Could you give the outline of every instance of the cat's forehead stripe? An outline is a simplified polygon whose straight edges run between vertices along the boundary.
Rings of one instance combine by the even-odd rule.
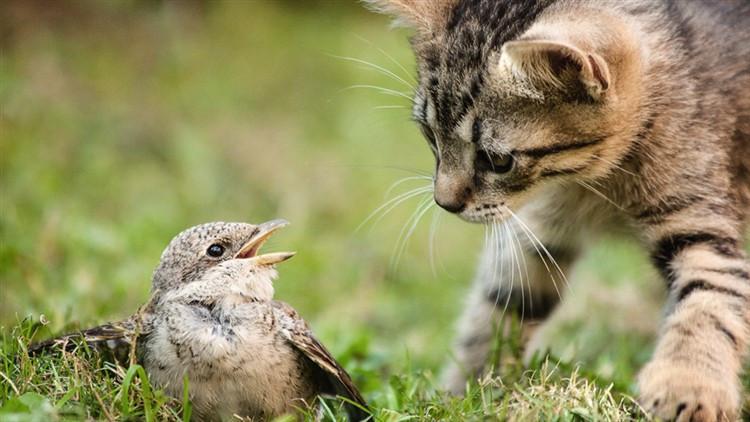
[[[435,40],[423,49],[421,54],[428,76],[425,80],[426,92],[433,100],[438,125],[446,133],[453,132],[461,125],[461,121],[473,107],[485,83],[484,74],[488,57],[504,43],[517,37],[528,28],[537,16],[556,0],[531,1],[503,0],[463,0],[452,10],[444,34],[439,41]]]
[[[455,130],[455,135],[460,139],[464,141],[470,143],[474,141],[472,131],[474,119],[470,114],[466,114],[460,121]]]

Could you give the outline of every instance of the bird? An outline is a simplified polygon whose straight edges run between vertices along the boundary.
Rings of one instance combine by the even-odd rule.
[[[260,224],[229,222],[212,222],[191,227],[176,235],[163,252],[152,277],[150,299],[131,316],[123,320],[87,329],[31,345],[29,351],[33,356],[60,347],[70,349],[83,341],[96,350],[109,353],[119,361],[135,361],[143,366],[152,381],[175,399],[182,397],[186,375],[194,420],[223,420],[237,416],[263,420],[304,410],[316,410],[318,396],[335,396],[343,398],[350,421],[371,418],[367,403],[346,371],[313,334],[308,324],[290,305],[274,299],[274,282],[278,276],[275,266],[293,256],[294,252],[259,253],[261,247],[272,234],[289,223],[285,220],[277,219]]]

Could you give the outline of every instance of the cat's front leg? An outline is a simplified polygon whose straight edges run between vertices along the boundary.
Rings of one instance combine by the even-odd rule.
[[[528,339],[530,332],[546,319],[558,303],[565,288],[566,281],[563,275],[567,270],[577,254],[575,242],[570,241],[563,247],[554,245],[530,216],[526,216],[527,222],[523,224],[509,222],[500,228],[496,227],[485,247],[476,278],[458,325],[458,333],[451,360],[443,375],[443,385],[449,392],[459,395],[464,393],[467,380],[481,376],[486,369],[495,340],[507,332],[509,317],[522,320],[523,339]]]
[[[726,226],[720,226],[715,220],[702,225],[692,225],[703,228],[667,233],[656,231],[653,258],[669,285],[670,302],[668,312],[653,358],[642,370],[639,376],[640,401],[643,407],[653,415],[665,420],[686,421],[733,421],[738,419],[741,405],[741,391],[740,375],[750,336],[748,329],[750,318],[750,266],[741,247],[740,237],[726,233]]]

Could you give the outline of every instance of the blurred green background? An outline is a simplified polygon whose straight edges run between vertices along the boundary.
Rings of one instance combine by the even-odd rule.
[[[409,178],[388,193],[393,182],[431,172],[433,157],[409,117],[409,99],[379,87],[409,94],[414,65],[407,41],[408,31],[389,29],[389,21],[350,1],[174,1],[6,1],[1,8],[0,125],[0,281],[1,285],[0,324],[7,329],[25,316],[50,320],[39,336],[124,317],[147,298],[151,272],[170,237],[188,226],[214,220],[262,221],[282,216],[293,223],[267,247],[297,250],[299,256],[281,266],[276,297],[294,305],[335,352],[358,346],[377,369],[395,373],[406,365],[433,373],[448,356],[453,323],[463,303],[483,237],[483,229],[432,209],[426,212],[397,266],[391,265],[402,229],[420,203],[420,196],[405,202],[375,225],[358,226],[389,197],[428,184],[424,179]],[[582,360],[597,375],[629,385],[635,368],[649,356],[648,342],[656,326],[661,288],[633,245],[608,241],[589,255],[573,276],[574,290],[551,328],[553,351],[568,360]],[[399,75],[400,81],[358,61],[379,65]]]
[[[126,316],[147,298],[151,272],[170,237],[188,226],[214,220],[261,221],[282,216],[293,223],[267,247],[298,250],[298,257],[281,267],[276,297],[288,301],[330,337],[356,337],[363,329],[388,351],[401,355],[407,350],[428,360],[439,356],[447,344],[443,338],[459,306],[456,300],[470,276],[481,229],[444,218],[436,236],[439,278],[433,276],[426,254],[432,211],[425,216],[397,269],[390,266],[401,228],[420,202],[418,198],[405,203],[375,226],[358,227],[383,201],[391,183],[432,169],[432,155],[409,120],[408,99],[355,85],[372,85],[407,92],[408,87],[346,56],[385,66],[409,78],[388,56],[411,71],[413,63],[404,32],[389,31],[387,19],[368,12],[356,2],[330,1],[125,2],[113,1],[17,2],[3,5],[3,58],[0,76],[2,196],[0,275],[3,289],[0,320],[7,327],[27,315],[46,315],[51,332]],[[418,180],[406,180],[390,196],[429,183]]]

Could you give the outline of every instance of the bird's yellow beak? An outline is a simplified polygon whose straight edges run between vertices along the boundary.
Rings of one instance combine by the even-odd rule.
[[[271,235],[281,228],[286,226],[290,223],[283,219],[276,219],[260,224],[257,231],[248,242],[244,244],[238,253],[234,257],[234,259],[246,259],[256,265],[273,265],[287,260],[296,254],[296,252],[276,252],[258,255],[259,250]]]

